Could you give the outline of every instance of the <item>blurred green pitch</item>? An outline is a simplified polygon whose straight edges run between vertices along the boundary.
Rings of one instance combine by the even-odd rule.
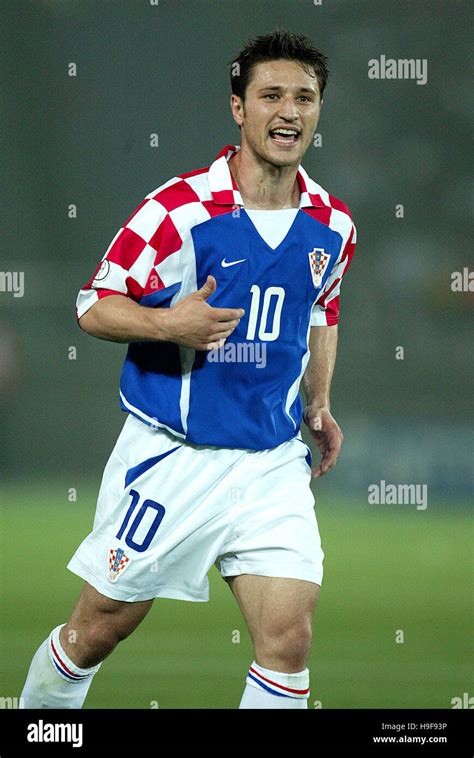
[[[326,557],[321,599],[315,615],[313,652],[310,659],[311,689],[309,708],[320,700],[323,708],[450,708],[452,698],[472,691],[470,650],[472,630],[472,522],[467,510],[459,507],[447,513],[447,503],[418,512],[415,506],[370,506],[362,502],[322,502],[316,509]],[[208,604],[157,599],[148,616],[132,636],[120,644],[103,665],[90,690],[84,708],[150,708],[152,703],[160,708],[237,708],[252,654],[249,636],[229,589],[213,567],[210,574],[211,598]],[[33,653],[54,626],[67,620],[83,582],[66,569],[66,563],[91,526],[95,507],[96,487],[78,486],[78,503],[69,503],[67,485],[51,484],[0,488],[1,607],[0,636],[1,697],[19,697]],[[404,632],[404,644],[395,643],[397,629]],[[239,630],[241,643],[233,642]]]

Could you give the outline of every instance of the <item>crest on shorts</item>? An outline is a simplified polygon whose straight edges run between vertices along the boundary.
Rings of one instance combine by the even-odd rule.
[[[109,556],[108,560],[109,564],[109,572],[108,577],[111,582],[115,582],[118,578],[127,568],[130,562],[130,558],[127,556],[122,548],[117,548],[115,549],[109,549]]]
[[[322,280],[330,259],[330,255],[325,252],[323,248],[318,248],[314,247],[312,251],[308,253],[311,272],[314,286],[317,288],[321,287]]]

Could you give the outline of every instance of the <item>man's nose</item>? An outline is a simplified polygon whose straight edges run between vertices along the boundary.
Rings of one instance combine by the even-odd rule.
[[[293,98],[289,97],[287,98],[283,98],[280,103],[279,114],[282,117],[286,119],[293,120],[297,118],[299,114],[298,107]]]

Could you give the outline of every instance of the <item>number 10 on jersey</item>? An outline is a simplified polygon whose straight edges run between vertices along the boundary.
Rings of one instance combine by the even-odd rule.
[[[261,291],[259,285],[253,284],[250,290],[252,296],[250,310],[247,334],[246,339],[251,340],[255,339],[258,322],[258,339],[264,341],[274,341],[279,337],[280,331],[281,315],[285,292],[284,288],[277,286],[272,286],[267,288],[264,293],[262,310],[259,320],[259,315],[261,295]],[[276,297],[276,300],[271,327],[267,324],[271,301],[272,297]]]

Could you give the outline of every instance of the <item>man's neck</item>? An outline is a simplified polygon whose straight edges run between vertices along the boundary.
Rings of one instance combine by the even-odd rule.
[[[243,200],[244,206],[249,209],[275,210],[289,208],[299,208],[300,192],[297,177],[298,166],[282,167],[272,166],[266,162],[260,161],[244,146],[230,159],[228,164]]]

